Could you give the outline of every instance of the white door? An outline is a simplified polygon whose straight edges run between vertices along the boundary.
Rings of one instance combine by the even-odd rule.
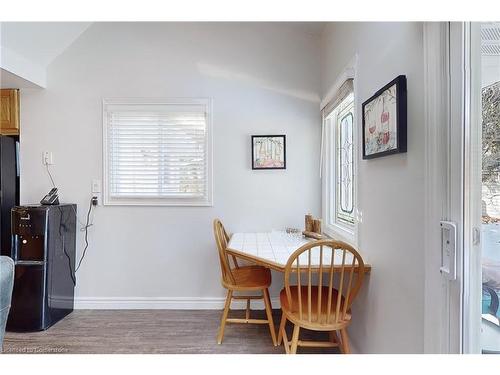
[[[425,71],[426,137],[426,216],[425,261],[424,351],[428,353],[462,353],[462,315],[463,267],[463,229],[464,133],[464,84],[463,23],[425,23],[424,29]]]
[[[500,353],[500,314],[498,301],[500,294],[500,22],[495,22],[466,24],[464,28],[465,82],[464,90],[465,94],[465,132],[464,153],[465,157],[464,192],[464,273],[463,298],[463,351],[467,353]]]
[[[427,192],[426,272],[425,351],[447,353],[481,353],[500,352],[500,332],[498,298],[500,294],[500,23],[442,23],[426,25],[426,99],[427,103],[426,136],[428,164],[426,168]]]

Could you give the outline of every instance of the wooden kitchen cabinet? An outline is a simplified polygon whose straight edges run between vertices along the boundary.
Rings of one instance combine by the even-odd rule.
[[[0,89],[0,135],[19,135],[19,89]]]

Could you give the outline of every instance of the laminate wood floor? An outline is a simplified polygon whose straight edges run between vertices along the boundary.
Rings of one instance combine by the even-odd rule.
[[[267,354],[284,354],[284,346],[274,347],[269,332],[267,325],[242,324],[227,324],[222,345],[215,343],[222,311],[212,310],[76,310],[46,331],[30,333],[21,333],[7,332],[4,342],[4,353],[97,353],[104,354],[123,353],[222,354],[230,353]],[[299,348],[298,353],[337,353],[337,348]],[[302,330],[301,339],[328,339],[323,333]],[[278,329],[281,315],[280,309],[273,312],[276,330]],[[244,311],[236,310],[229,314],[235,317],[244,317]],[[264,318],[264,311],[253,311],[253,317]],[[286,329],[291,330],[290,323]]]

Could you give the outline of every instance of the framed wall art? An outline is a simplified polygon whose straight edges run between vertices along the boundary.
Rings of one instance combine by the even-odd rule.
[[[397,153],[402,153],[407,151],[407,97],[406,76],[400,75],[392,81],[379,90],[371,97],[362,104],[362,126],[363,148],[363,159],[370,159]]]
[[[279,169],[286,169],[286,135],[251,135],[252,157],[252,169],[256,170]]]

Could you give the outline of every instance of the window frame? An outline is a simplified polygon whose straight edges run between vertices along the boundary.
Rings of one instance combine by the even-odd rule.
[[[356,155],[355,114],[354,107],[355,100],[353,95],[353,101],[341,109],[344,100],[335,108],[324,116],[323,120],[325,128],[325,161],[324,165],[325,169],[324,178],[325,182],[323,207],[324,211],[324,223],[325,233],[334,238],[338,238],[352,244],[356,244],[356,221],[357,203],[356,190],[357,180]],[[339,129],[342,118],[352,112],[353,120],[352,124],[353,140],[353,215],[354,219],[352,223],[337,217],[337,205],[340,204],[340,198],[339,179],[338,172],[340,168],[339,164],[340,160],[336,157],[339,145]],[[350,110],[346,113],[349,108]]]
[[[340,187],[340,175],[335,174],[336,181],[335,182],[336,191],[335,210],[334,212],[335,218],[345,223],[345,226],[353,226],[355,219],[355,206],[356,204],[354,192],[354,186],[357,179],[355,175],[354,162],[355,155],[354,154],[354,98],[352,102],[340,110],[337,115],[337,122],[335,125],[336,140],[335,138],[335,157],[339,156],[337,161],[336,159],[336,164],[337,170],[341,170],[342,156],[343,155],[337,155],[337,152],[341,154],[340,148],[341,136],[341,126],[344,119],[350,116],[351,117],[352,149],[352,176],[351,187],[352,207],[351,211],[346,214],[339,213],[338,206],[340,206],[340,210],[346,212],[342,207],[342,190]],[[352,219],[347,218],[348,215],[352,215]]]
[[[359,244],[359,227],[362,215],[360,209],[358,195],[359,173],[359,131],[357,111],[358,106],[356,73],[357,59],[355,55],[350,62],[334,83],[321,103],[321,108],[324,109],[347,80],[353,80],[352,94],[353,96],[352,111],[353,121],[352,125],[353,143],[353,209],[354,223],[340,223],[335,221],[331,222],[330,218],[335,217],[335,203],[338,189],[336,188],[335,179],[338,159],[334,155],[337,139],[333,137],[332,131],[334,127],[329,124],[327,118],[338,108],[335,108],[327,113],[324,110],[322,114],[323,138],[321,171],[322,183],[322,212],[324,233],[330,237],[341,240],[350,244],[356,248]]]
[[[108,206],[192,206],[209,207],[213,206],[213,145],[212,102],[212,98],[104,98],[102,101],[102,130],[103,142],[102,146],[103,154],[103,205]],[[206,154],[206,169],[205,173],[206,183],[206,190],[203,197],[189,198],[172,197],[158,198],[153,197],[133,198],[113,198],[110,194],[109,178],[108,147],[108,134],[107,109],[108,105],[191,105],[199,105],[205,107],[206,119],[206,136],[205,140]]]

